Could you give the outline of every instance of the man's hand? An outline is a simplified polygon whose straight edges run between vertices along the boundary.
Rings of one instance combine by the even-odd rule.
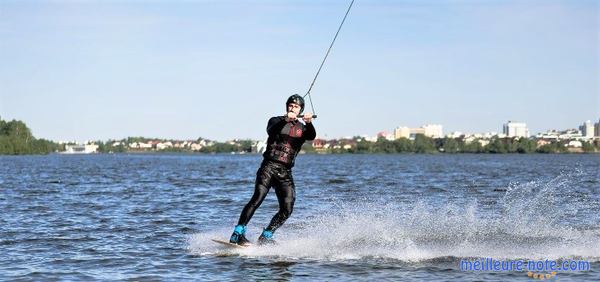
[[[287,113],[286,118],[287,121],[293,121],[297,119],[297,117],[296,113],[295,113],[291,111]]]
[[[309,112],[308,112],[303,115],[303,119],[305,123],[311,123],[313,118],[313,114]]]

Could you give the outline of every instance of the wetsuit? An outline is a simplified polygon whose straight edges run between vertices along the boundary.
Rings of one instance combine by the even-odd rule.
[[[261,204],[271,187],[274,187],[279,203],[279,210],[272,219],[266,230],[274,231],[282,225],[292,213],[295,200],[295,188],[291,169],[294,165],[294,161],[303,144],[307,140],[314,140],[316,136],[316,132],[312,123],[303,124],[298,121],[287,122],[283,116],[279,116],[270,118],[267,127],[268,138],[267,143],[267,148],[263,155],[263,161],[257,172],[254,194],[241,213],[238,225],[247,225],[256,210]]]

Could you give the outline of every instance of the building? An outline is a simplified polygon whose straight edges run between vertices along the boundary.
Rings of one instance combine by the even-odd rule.
[[[202,149],[202,145],[196,143],[192,143],[190,147],[192,151],[200,151]]]
[[[94,144],[90,144],[88,145],[65,145],[65,151],[62,153],[69,154],[87,154],[96,153],[99,146]]]
[[[457,131],[453,131],[455,132],[452,132],[446,135],[447,138],[459,138],[465,135],[466,134],[462,134],[464,133]]]
[[[257,142],[253,143],[251,151],[257,153],[262,154],[266,151],[267,147],[267,140],[263,141],[255,141]],[[313,141],[313,147],[314,145],[314,139]],[[317,139],[320,140],[322,139]],[[317,140],[316,138],[315,140]]]
[[[581,132],[582,136],[582,137],[586,138],[590,138],[590,139],[594,137],[594,126],[590,120],[586,120],[579,128]]]
[[[538,133],[536,137],[538,139],[557,140],[559,140],[560,132],[557,130],[548,130],[547,132],[543,133]]]
[[[316,149],[320,149],[323,148],[326,143],[327,142],[323,139],[315,138],[312,142],[312,147]]]
[[[406,138],[410,138],[410,133],[411,129],[407,127],[397,127],[394,131],[394,137],[395,139]]]
[[[561,140],[579,140],[583,138],[583,137],[580,130],[575,129],[566,129],[568,130],[561,131],[559,134],[558,139]]]
[[[545,139],[538,139],[536,142],[536,147],[539,148],[545,145],[548,145],[552,143],[552,141]]]
[[[425,135],[425,129],[421,127],[422,128],[414,128],[410,129],[410,139],[413,140],[415,139],[416,135],[421,134],[421,135]]]
[[[599,118],[599,122],[594,124],[594,136],[596,137],[600,137],[600,120]]]
[[[490,139],[494,137],[502,138],[504,137],[496,132],[487,132],[482,135],[482,138],[486,139]]]
[[[398,127],[394,130],[393,138],[392,140],[403,138],[414,139],[418,133],[432,138],[443,138],[443,134],[442,125],[431,124],[427,124],[417,128],[411,128],[402,126]]]
[[[172,142],[168,141],[167,142],[163,142],[156,144],[156,149],[158,150],[162,150],[173,147],[173,146]]]
[[[393,141],[395,137],[394,134],[391,134],[386,131],[381,131],[383,132],[379,132],[377,135],[378,138],[384,138],[389,141]]]
[[[577,148],[581,148],[582,146],[582,145],[581,141],[575,140],[570,141],[567,145],[569,147]]]
[[[152,148],[152,144],[150,143],[134,142],[129,144],[129,147],[133,149],[150,149]]]
[[[428,137],[435,138],[442,138],[443,136],[443,132],[442,125],[432,124],[427,124],[422,126],[423,130],[424,128],[424,135]]]
[[[508,123],[503,125],[503,133],[508,137],[523,137],[528,138],[529,136],[529,131],[525,123],[522,122],[508,121]]]
[[[372,136],[364,135],[359,136],[362,137],[365,141],[372,142],[376,142],[377,140],[377,136]]]

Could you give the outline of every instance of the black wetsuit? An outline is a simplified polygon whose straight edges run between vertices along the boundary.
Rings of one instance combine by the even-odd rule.
[[[270,231],[274,231],[283,224],[292,213],[295,200],[295,188],[291,169],[294,165],[294,161],[296,156],[300,150],[303,143],[307,140],[314,140],[316,136],[316,132],[312,123],[303,124],[297,121],[287,122],[283,116],[273,117],[269,120],[267,127],[268,138],[267,143],[267,148],[263,156],[263,161],[257,172],[254,194],[241,213],[238,224],[246,226],[256,210],[261,204],[271,187],[274,187],[279,203],[279,210],[266,229]]]

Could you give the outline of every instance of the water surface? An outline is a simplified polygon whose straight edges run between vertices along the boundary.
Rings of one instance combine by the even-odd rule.
[[[367,280],[378,279],[401,280],[531,280],[525,272],[481,273],[460,271],[459,260],[466,258],[531,259],[584,259],[592,262],[590,271],[570,273],[558,272],[558,278],[564,281],[599,280],[600,236],[600,159],[597,155],[300,155],[293,171],[298,193],[295,210],[288,222],[276,232],[277,246],[228,249],[211,242],[211,238],[228,238],[244,205],[252,195],[254,178],[261,159],[258,155],[141,154],[137,155],[98,155],[0,156],[0,279],[49,280],[181,280],[186,279]],[[278,208],[273,190],[250,222],[248,236],[254,242]]]

